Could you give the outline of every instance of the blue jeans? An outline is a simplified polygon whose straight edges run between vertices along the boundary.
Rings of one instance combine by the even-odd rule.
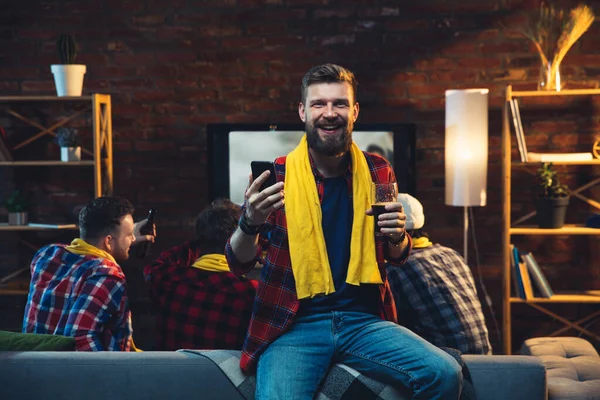
[[[322,380],[333,363],[343,363],[372,378],[399,387],[411,388],[414,399],[458,399],[462,388],[462,377],[461,368],[454,358],[403,327],[370,314],[355,312],[333,312],[299,317],[289,330],[269,345],[258,361],[256,399],[313,399]]]

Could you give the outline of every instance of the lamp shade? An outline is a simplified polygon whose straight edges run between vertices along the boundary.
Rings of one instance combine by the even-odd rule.
[[[445,95],[446,104],[445,113],[445,201],[446,205],[459,206],[485,206],[487,198],[486,190],[487,176],[488,144],[488,89],[468,89],[464,90],[446,90]]]

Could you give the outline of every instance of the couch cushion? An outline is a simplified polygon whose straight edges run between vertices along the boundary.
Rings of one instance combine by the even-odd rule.
[[[549,400],[600,398],[600,358],[597,352],[591,344],[583,339],[575,337],[545,337],[529,339],[524,342],[521,349],[521,353],[540,357],[546,368],[548,377]]]
[[[75,338],[57,335],[10,332],[6,331],[0,331],[0,351],[75,351]]]

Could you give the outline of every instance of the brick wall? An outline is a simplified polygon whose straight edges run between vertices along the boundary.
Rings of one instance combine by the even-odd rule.
[[[444,206],[444,90],[451,88],[486,87],[490,89],[490,157],[487,207],[474,210],[481,275],[490,293],[499,323],[501,319],[500,277],[501,207],[500,131],[503,90],[508,83],[518,83],[533,88],[538,76],[538,60],[530,43],[508,29],[524,19],[526,13],[536,9],[537,1],[487,0],[398,2],[394,1],[276,0],[164,1],[146,0],[40,1],[24,9],[20,3],[4,4],[0,27],[0,87],[3,94],[55,94],[49,65],[58,61],[53,40],[63,29],[75,34],[80,46],[78,61],[88,66],[84,91],[112,94],[116,193],[132,200],[139,210],[137,217],[142,218],[150,206],[159,208],[159,237],[153,254],[192,236],[193,217],[209,202],[205,128],[207,123],[298,123],[297,106],[300,79],[310,66],[327,62],[339,63],[356,72],[359,82],[360,122],[415,122],[418,126],[418,194],[427,212],[427,229],[435,240],[462,250],[462,209]],[[599,139],[596,101],[574,100],[535,103],[524,116],[530,148],[541,150],[544,144],[567,151],[587,151],[594,136]],[[563,277],[555,281],[557,286],[599,288],[597,240],[585,238],[541,241],[533,237],[530,251],[552,250],[541,257],[545,261],[576,262],[577,268],[560,271]],[[571,86],[597,87],[600,70],[600,26],[597,22],[571,50],[563,65],[563,79]],[[123,265],[130,280],[138,344],[151,349],[153,314],[141,279],[141,260],[132,260]],[[515,180],[516,212],[530,211],[530,175],[523,174]],[[567,177],[568,183],[581,181],[591,169],[579,169]],[[531,333],[531,325],[515,322],[516,338]],[[546,320],[533,313],[525,319],[539,327]],[[490,316],[486,311],[496,351],[501,351]],[[43,193],[51,197],[61,186],[45,184]],[[1,232],[2,248],[15,237]],[[75,215],[77,200],[62,215]],[[15,305],[0,297],[0,305]],[[85,178],[80,189],[86,196]],[[18,261],[27,265],[26,254]],[[574,306],[573,316],[581,311]]]

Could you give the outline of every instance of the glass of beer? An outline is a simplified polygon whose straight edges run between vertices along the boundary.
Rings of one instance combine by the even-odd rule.
[[[389,212],[385,210],[385,205],[395,203],[397,202],[398,194],[397,183],[373,183],[372,187],[374,204],[372,206],[375,225],[375,235],[385,235],[380,232],[381,227],[378,224],[379,218],[378,220],[379,215]]]

